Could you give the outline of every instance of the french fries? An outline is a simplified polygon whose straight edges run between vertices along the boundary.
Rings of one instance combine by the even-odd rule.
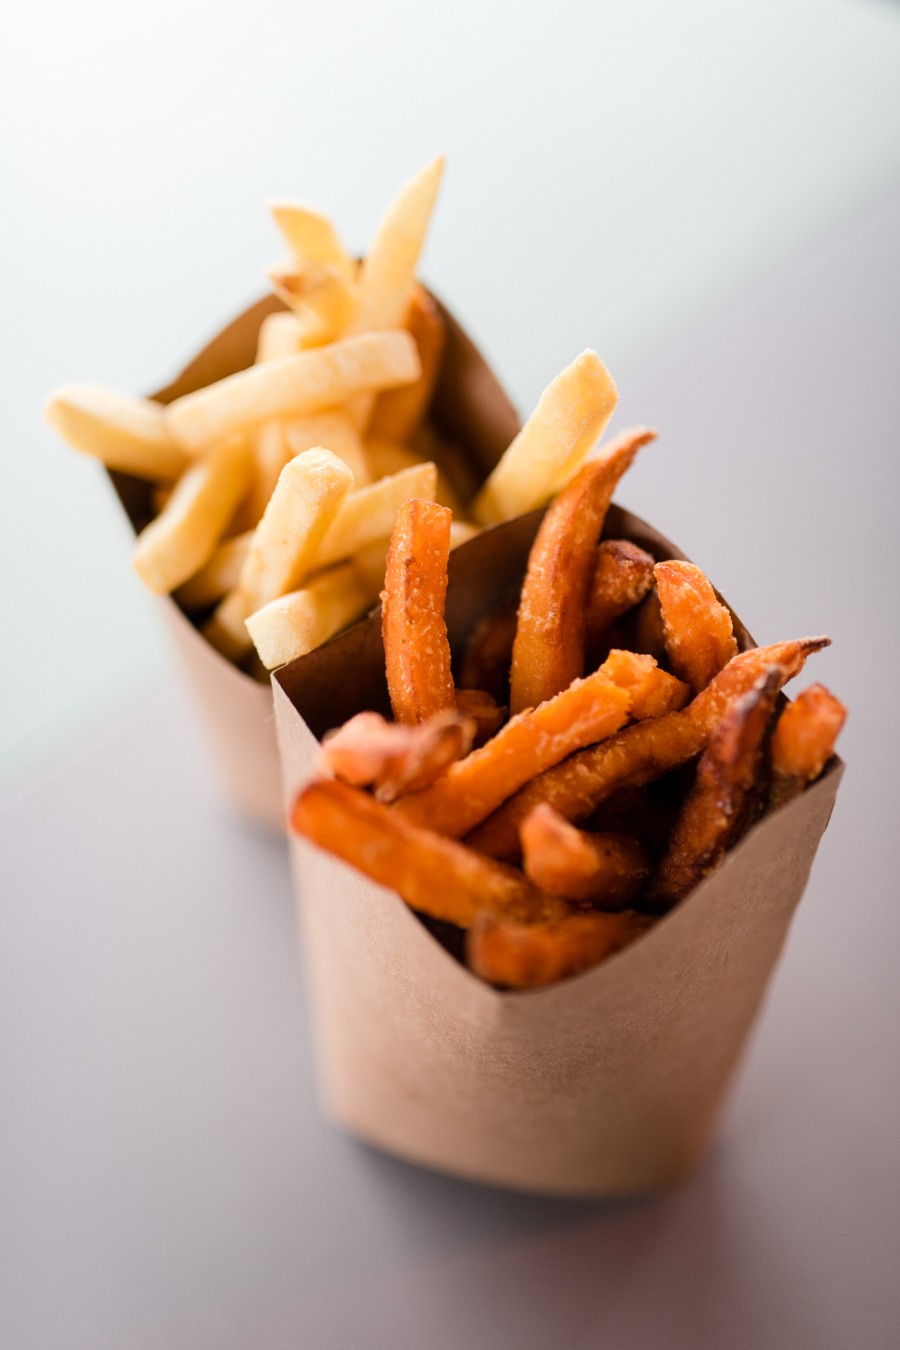
[[[411,499],[399,509],[391,536],[382,602],[382,619],[388,689],[395,720],[414,724],[439,711],[456,707],[451,667],[451,656],[444,617],[451,511],[433,502]]]
[[[813,684],[803,691],[782,712],[777,721],[770,746],[771,781],[770,800],[771,805],[781,805],[795,796],[809,783],[818,778],[834,751],[834,745],[846,719],[847,711],[844,705],[822,684]]]
[[[520,831],[524,873],[542,890],[572,901],[591,902],[595,908],[610,911],[623,910],[637,895],[652,870],[651,860],[645,849],[634,839],[615,833],[587,833],[570,824],[546,803],[541,803],[523,820]]]
[[[377,800],[390,803],[405,793],[419,791],[430,785],[449,764],[466,754],[472,745],[476,728],[474,720],[460,712],[446,710],[433,715],[425,722],[413,725],[390,723],[374,712],[359,713],[338,730],[325,734],[319,769],[355,787],[372,787]]]
[[[377,598],[377,593],[368,586],[351,564],[344,564],[311,578],[302,588],[276,598],[249,615],[243,624],[265,669],[270,670],[311,652],[348,625],[361,617]]]
[[[354,312],[355,304],[355,289],[345,272],[335,264],[324,262],[308,262],[293,270],[275,267],[268,269],[268,275],[275,292],[297,315],[301,332],[302,346],[317,346],[337,339],[345,330]]]
[[[222,599],[226,593],[236,586],[253,537],[254,531],[250,530],[223,541],[206,564],[177,589],[176,597],[180,605],[188,612],[206,608]]]
[[[434,498],[437,482],[437,469],[432,463],[421,463],[349,493],[341,503],[332,522],[316,552],[315,561],[317,566],[324,567],[358,553],[371,544],[390,535],[398,511],[409,498],[417,498],[430,501]]]
[[[737,653],[731,617],[727,609],[717,599],[711,585],[700,569],[691,563],[673,560],[656,564],[655,574],[668,655],[674,673],[687,682],[695,695],[707,686],[710,681]]]
[[[405,320],[405,326],[415,340],[420,360],[421,374],[415,383],[379,395],[374,407],[369,429],[370,435],[401,443],[410,442],[423,422],[437,381],[445,346],[445,333],[443,321],[435,303],[421,285],[416,285]]]
[[[581,973],[631,943],[652,925],[652,918],[632,912],[576,914],[554,922],[521,924],[484,915],[470,928],[467,937],[467,962],[474,972],[487,982],[508,989],[538,988]]]
[[[356,276],[356,267],[344,250],[331,221],[315,209],[296,202],[282,199],[271,199],[268,204],[268,209],[292,252],[295,264],[298,268],[311,263],[329,264],[337,268],[351,282]]]
[[[133,398],[101,386],[72,384],[61,387],[47,401],[44,411],[45,420],[70,446],[103,462],[108,468],[157,482],[168,483],[179,477],[189,465],[189,458],[173,439],[166,427],[162,406],[145,399]]]
[[[655,432],[640,428],[617,437],[602,456],[587,463],[549,507],[533,544],[521,595],[512,658],[510,706],[513,713],[534,706],[565,688],[583,673],[585,660],[586,612],[596,560],[596,544],[616,486],[640,448],[655,436]]]

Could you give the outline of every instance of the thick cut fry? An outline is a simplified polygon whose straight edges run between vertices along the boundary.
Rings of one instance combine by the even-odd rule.
[[[447,773],[426,791],[404,800],[397,808],[406,818],[459,839],[493,812],[529,780],[577,750],[606,738],[622,727],[629,717],[630,697],[601,670],[575,683],[552,699],[511,719],[487,744],[448,769]]]
[[[620,649],[612,649],[601,667],[612,681],[628,692],[631,701],[630,712],[632,718],[637,721],[659,717],[684,707],[690,696],[688,686],[658,666],[651,656]]]
[[[285,466],[248,549],[237,587],[225,597],[203,631],[210,642],[233,661],[249,650],[251,644],[245,620],[269,602],[296,589],[313,567],[318,549],[340,505],[352,485],[352,474],[344,463],[326,450],[315,449],[295,457]]]
[[[654,569],[659,597],[669,662],[674,673],[687,682],[694,694],[699,693],[737,652],[731,616],[726,607],[719,602],[711,585],[701,570],[691,563],[673,560],[659,563]]]
[[[259,521],[274,490],[282,470],[289,461],[308,450],[323,446],[343,461],[352,472],[355,489],[364,486],[369,482],[368,469],[359,436],[344,413],[335,409],[306,417],[283,420],[271,420],[260,425],[253,434],[256,469],[253,488],[235,523],[236,528],[253,528]]]
[[[216,550],[208,562],[177,590],[176,599],[183,609],[190,611],[200,610],[216,603],[238,583],[240,573],[252,540],[254,531],[250,530],[225,540]]]
[[[365,579],[379,591],[384,587],[387,555],[390,539],[386,537],[366,546],[355,553],[352,560]],[[478,532],[477,528],[465,522],[453,520],[450,529],[450,548],[451,552]]]
[[[649,917],[626,911],[621,913],[576,914],[555,922],[536,924],[517,924],[487,916],[478,919],[467,935],[467,963],[474,973],[491,984],[507,988],[524,989],[545,986],[577,974],[597,964],[647,931],[654,921]]]
[[[678,902],[714,867],[750,822],[762,795],[765,742],[782,682],[780,670],[772,668],[732,705],[711,735],[699,762],[694,786],[687,798],[644,898],[654,908],[664,912]]]
[[[458,712],[445,711],[436,714],[425,722],[411,726],[388,722],[375,712],[360,712],[339,729],[326,734],[319,762],[320,771],[357,787],[373,787],[378,801],[391,802],[403,794],[424,789],[451,763],[466,754],[471,747],[476,728],[474,720]]]
[[[74,449],[98,459],[109,468],[156,482],[170,482],[179,477],[189,464],[188,457],[172,438],[166,426],[162,406],[149,400],[131,397],[101,386],[70,384],[57,389],[45,405],[44,416],[50,427]]]
[[[513,714],[534,706],[562,690],[584,673],[586,608],[596,562],[597,541],[616,486],[640,448],[656,435],[644,428],[622,434],[611,443],[602,457],[588,462],[549,507],[532,546],[522,590],[512,657],[510,706]]]
[[[352,492],[344,498],[326,535],[316,553],[316,566],[323,567],[354,555],[371,544],[390,535],[398,511],[409,498],[432,500],[436,489],[437,473],[434,464],[422,463]]]
[[[312,578],[304,587],[275,599],[246,618],[245,627],[264,666],[271,670],[312,651],[363,615],[377,597],[351,565],[345,564]]]
[[[460,669],[459,683],[462,688],[485,689],[498,701],[507,702],[509,694],[509,673],[517,622],[517,606],[515,601],[502,603],[486,614],[474,628],[466,644]]]
[[[330,264],[336,267],[349,279],[354,279],[356,267],[343,248],[331,221],[319,212],[305,205],[290,200],[274,199],[267,203],[270,212],[293,254],[298,266],[313,262]]]
[[[311,346],[333,341],[344,332],[353,314],[355,303],[355,290],[346,274],[332,263],[311,262],[293,270],[275,267],[267,270],[275,293],[299,316],[303,346]]]
[[[643,786],[701,753],[718,723],[735,701],[745,694],[771,666],[777,668],[782,685],[799,673],[809,655],[830,644],[830,639],[824,637],[796,640],[750,650],[735,657],[686,708],[630,726],[603,743],[580,752],[536,778],[470,835],[470,844],[489,855],[506,858],[516,856],[519,848],[518,829],[536,804],[546,801],[569,821],[583,821],[606,798],[619,789]]]
[[[596,649],[614,622],[641,601],[651,588],[654,577],[654,561],[651,555],[628,540],[604,540],[598,548],[586,606],[586,646],[588,651]]]
[[[422,286],[416,285],[404,325],[416,341],[422,372],[415,384],[381,394],[375,403],[370,424],[371,435],[403,442],[411,440],[424,419],[431,401],[441,364],[445,343],[445,333],[443,321],[435,303]]]
[[[589,349],[585,351],[544,390],[534,412],[508,448],[476,498],[473,507],[474,517],[480,524],[493,524],[530,511],[544,504],[556,489],[561,478],[567,478],[581,467],[583,461],[604,430],[615,408],[618,396],[614,382],[596,352]]]
[[[296,800],[290,817],[293,828],[316,844],[339,857],[381,885],[395,890],[412,908],[466,929],[481,912],[510,917],[523,922],[561,918],[571,910],[563,901],[542,895],[520,872],[484,858],[462,845],[404,821],[395,810],[338,781],[312,783]]]
[[[454,513],[454,525],[464,523],[458,518],[465,514],[460,498],[448,476],[430,455],[419,452],[397,442],[380,438],[371,438],[366,440],[364,454],[369,476],[373,481],[397,473],[403,469],[425,462],[435,462],[437,467],[437,483],[435,499]]]
[[[410,499],[397,512],[388,553],[382,607],[382,623],[388,688],[395,719],[399,722],[418,723],[438,711],[455,708],[455,696],[451,670],[451,656],[444,615],[450,535],[451,511],[433,502]]]
[[[487,691],[470,689],[456,689],[456,708],[474,721],[476,727],[475,744],[481,746],[498,732],[508,717],[508,708],[500,706]]]
[[[395,387],[415,381],[421,372],[414,340],[403,331],[358,334],[323,347],[258,364],[173,401],[164,411],[165,424],[173,439],[188,453],[197,452],[226,435],[270,418],[307,415],[340,405],[357,393]]]
[[[303,331],[294,314],[286,312],[277,312],[267,316],[261,323],[258,336],[255,363],[259,364],[296,353],[301,350]]]
[[[633,901],[652,870],[650,857],[640,844],[628,836],[614,833],[587,833],[570,824],[545,802],[535,807],[522,823],[520,830],[524,872],[540,889],[571,901],[590,902],[598,909],[613,911],[624,909]]]
[[[770,760],[772,776],[770,799],[772,805],[779,805],[797,795],[809,783],[817,779],[834,751],[835,742],[847,717],[846,707],[824,686],[816,683],[804,690],[781,713],[776,724],[770,747]]]
[[[251,471],[250,455],[243,442],[227,441],[188,469],[180,479],[162,512],[139,534],[132,559],[134,569],[149,588],[157,594],[166,594],[182,584],[210,559],[238,503],[247,489]]]

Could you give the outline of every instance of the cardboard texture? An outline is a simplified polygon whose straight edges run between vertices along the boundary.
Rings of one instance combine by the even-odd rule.
[[[843,766],[835,760],[817,785],[755,826],[714,873],[644,937],[593,970],[549,989],[501,993],[483,984],[453,959],[398,897],[297,837],[291,839],[324,1109],[335,1122],[371,1143],[410,1160],[478,1181],[537,1192],[608,1197],[650,1191],[685,1178],[699,1161],[782,947],[833,805]],[[387,707],[379,615],[375,615],[275,676],[275,708],[287,804],[313,773],[320,735],[360,709]],[[447,604],[448,630],[456,651],[471,626],[521,579],[540,511],[485,532],[452,555]],[[604,534],[634,539],[659,558],[685,556],[645,523],[614,506]],[[742,624],[735,622],[741,647],[753,645]]]
[[[270,688],[233,666],[204,640],[197,629],[172,598],[160,600],[168,629],[210,746],[223,790],[239,813],[258,825],[280,833],[283,826],[280,777],[274,731]],[[519,429],[519,418],[485,361],[449,312],[437,301],[448,331],[445,355],[429,418],[442,434],[468,448],[481,478],[486,475]],[[259,326],[267,315],[285,308],[281,301],[272,295],[253,305],[221,331],[167,387],[150,396],[164,404],[254,363]],[[136,534],[151,520],[153,513],[149,485],[119,472],[109,474]]]

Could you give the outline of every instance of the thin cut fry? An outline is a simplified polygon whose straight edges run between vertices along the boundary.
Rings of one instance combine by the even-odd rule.
[[[433,499],[436,487],[437,473],[434,464],[422,463],[352,492],[343,500],[315,556],[315,566],[322,567],[349,557],[390,534],[398,511],[408,498]]]
[[[672,671],[689,684],[693,693],[699,693],[737,652],[731,616],[726,607],[719,602],[711,585],[701,570],[691,563],[673,560],[659,563],[654,568],[661,609],[667,650]]]
[[[532,778],[579,749],[605,739],[623,726],[629,717],[630,696],[602,670],[576,682],[550,700],[513,718],[484,746],[450,768],[431,788],[400,803],[397,809],[415,823],[426,824],[451,837],[462,837]]]
[[[275,599],[246,618],[246,630],[264,666],[270,670],[309,653],[363,615],[377,597],[350,564],[346,564],[317,575],[301,588]]]
[[[418,723],[437,711],[455,708],[450,650],[444,618],[451,512],[433,502],[414,499],[405,502],[397,512],[387,559],[382,619],[388,689],[394,714],[398,722]]]
[[[634,900],[652,870],[650,857],[638,842],[626,835],[615,833],[587,833],[570,824],[545,802],[535,807],[521,824],[520,833],[525,874],[542,890],[572,901],[591,902],[596,908],[611,911],[621,910]]]
[[[416,341],[422,372],[415,384],[381,394],[375,404],[370,423],[370,434],[402,442],[411,440],[422,422],[429,407],[440,368],[445,344],[445,333],[443,321],[435,303],[422,286],[416,284],[404,325]]]
[[[765,741],[782,681],[778,668],[772,668],[733,704],[712,733],[698,766],[695,783],[683,806],[666,849],[646,893],[645,902],[663,912],[677,903],[715,866],[749,823],[761,798]]]
[[[402,794],[424,789],[451,763],[466,754],[471,747],[475,730],[475,721],[459,712],[442,711],[421,724],[409,725],[388,722],[375,712],[360,712],[337,730],[325,734],[319,762],[320,770],[356,787],[373,787],[378,801],[391,802]]]
[[[614,382],[596,352],[589,349],[584,352],[544,390],[534,412],[508,448],[476,498],[473,507],[474,518],[481,524],[493,524],[527,512],[544,504],[555,489],[561,477],[567,478],[581,467],[582,462],[605,428],[615,408],[618,396]]]
[[[831,643],[825,636],[786,642],[751,650],[735,657],[686,708],[630,726],[601,744],[581,751],[533,780],[470,835],[470,844],[489,855],[505,858],[517,856],[519,846],[518,831],[522,821],[539,802],[546,801],[568,820],[578,822],[589,816],[604,799],[619,789],[642,786],[700,754],[724,713],[772,666],[777,668],[782,685],[800,672],[807,657]]]
[[[290,200],[274,199],[267,203],[269,210],[292,252],[298,265],[314,262],[334,265],[351,280],[355,275],[356,267],[343,248],[332,223],[327,217],[312,208]]]
[[[269,268],[267,274],[275,292],[299,316],[303,345],[311,346],[335,340],[344,332],[353,314],[355,303],[355,290],[346,274],[333,264],[320,262],[310,262],[292,270],[277,267]]]
[[[249,452],[242,441],[227,441],[190,467],[179,480],[163,511],[138,536],[132,559],[134,569],[152,592],[165,595],[182,584],[209,560],[249,482],[251,464]]]
[[[584,672],[586,608],[596,562],[597,541],[616,486],[640,448],[656,435],[648,429],[637,429],[623,434],[611,442],[603,456],[586,464],[549,507],[532,546],[522,590],[512,657],[510,709],[514,713],[535,705],[559,692]]]
[[[651,588],[654,577],[654,561],[651,555],[628,540],[603,540],[598,548],[586,606],[586,644],[588,651],[596,649],[614,622],[641,601]]]
[[[772,779],[770,799],[772,805],[779,805],[799,794],[807,784],[817,779],[834,751],[834,745],[846,719],[847,709],[824,685],[816,683],[804,690],[780,714],[772,738],[770,752]]]
[[[290,816],[293,828],[319,846],[338,856],[381,885],[395,890],[412,908],[466,929],[480,912],[508,916],[524,922],[563,917],[570,909],[563,901],[542,895],[520,872],[484,858],[460,844],[404,821],[395,809],[378,802],[366,794],[338,781],[313,782],[298,796]]]
[[[175,443],[166,427],[163,407],[149,400],[131,397],[101,386],[69,384],[56,390],[45,405],[44,416],[49,426],[74,449],[98,459],[109,468],[156,482],[170,482],[179,477],[189,464],[188,456]]]
[[[250,530],[225,540],[216,550],[211,559],[181,586],[177,589],[176,598],[183,609],[190,611],[202,609],[216,603],[237,584],[254,532]]]
[[[411,335],[399,330],[391,332],[361,333],[323,347],[258,364],[173,401],[164,411],[164,422],[173,439],[190,454],[201,450],[223,436],[260,422],[267,418],[306,415],[339,405],[358,393],[395,387],[415,381],[421,373],[417,351]]]
[[[481,918],[470,928],[467,938],[467,963],[476,975],[492,984],[507,988],[522,989],[541,987],[575,975],[599,963],[637,938],[652,925],[654,919],[629,911],[619,913],[576,914],[555,922],[536,924],[517,924],[487,916]]]

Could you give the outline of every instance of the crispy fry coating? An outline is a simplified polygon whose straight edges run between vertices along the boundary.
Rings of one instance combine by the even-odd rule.
[[[405,326],[415,340],[419,353],[421,372],[419,379],[405,388],[388,391],[377,398],[373,411],[369,429],[371,435],[395,440],[402,443],[410,441],[423,421],[431,401],[441,364],[446,340],[445,328],[436,304],[421,285],[417,283],[406,315]]]
[[[639,603],[649,591],[653,583],[654,560],[651,555],[628,540],[603,540],[598,547],[586,608],[586,644],[589,651],[597,647],[615,620]]]
[[[419,723],[437,711],[455,708],[455,694],[451,671],[451,656],[444,616],[451,519],[451,511],[431,501],[409,499],[397,512],[387,558],[382,622],[388,687],[394,716],[398,722]]]
[[[319,763],[320,769],[355,787],[373,786],[378,801],[391,802],[404,793],[423,790],[451,763],[466,754],[472,746],[476,728],[474,719],[457,712],[446,710],[435,714],[425,722],[412,726],[389,722],[375,712],[360,712],[340,728],[325,735]]]
[[[471,845],[492,856],[507,858],[518,855],[518,827],[536,804],[545,800],[569,821],[582,821],[607,797],[621,788],[642,786],[702,752],[713,730],[732,704],[752,687],[769,666],[777,667],[782,684],[800,672],[807,657],[830,643],[830,639],[823,637],[795,640],[754,649],[736,656],[686,708],[626,728],[601,744],[582,751],[534,779],[469,836]]]
[[[512,918],[520,922],[537,922],[564,917],[570,910],[564,901],[541,894],[520,872],[484,858],[465,846],[403,820],[396,809],[385,806],[363,792],[335,780],[310,784],[298,797],[291,813],[292,828],[382,885],[395,890],[413,908],[466,929],[481,912]]]
[[[651,918],[628,911],[616,914],[602,913],[578,914],[550,923],[523,925],[484,916],[471,927],[467,936],[467,961],[473,972],[490,983],[504,987],[522,989],[544,986],[579,973],[597,964],[641,935],[653,924]]]
[[[549,507],[533,544],[522,589],[512,656],[510,708],[514,714],[554,696],[583,674],[585,657],[586,609],[596,558],[596,544],[616,486],[642,445],[653,439],[656,433],[640,427],[615,438],[601,456],[588,462]]]
[[[731,617],[726,607],[719,602],[711,585],[701,570],[691,563],[672,560],[657,564],[654,570],[660,602],[669,662],[673,672],[689,684],[693,694],[698,694],[737,652]]]
[[[570,824],[546,803],[541,803],[532,810],[520,827],[524,872],[543,891],[573,901],[589,901],[598,909],[613,911],[624,909],[636,896],[652,870],[650,857],[638,842],[626,835],[611,833],[587,833]]]
[[[611,677],[604,666],[596,673],[576,682],[553,698],[512,718],[488,743],[452,767],[427,791],[404,800],[398,807],[407,819],[436,829],[452,837],[461,837],[492,813],[530,779],[586,745],[592,745],[617,731],[628,720],[632,695]],[[634,678],[629,670],[622,683],[633,683]],[[650,658],[632,657],[636,663]]]
[[[653,657],[626,650],[612,649],[600,668],[620,687],[629,693],[631,699],[630,716],[637,721],[655,718],[684,707],[691,695],[687,685],[656,665]]]
[[[765,752],[765,742],[782,682],[781,672],[775,666],[762,675],[755,685],[734,702],[712,733],[698,765],[695,783],[683,806],[666,849],[645,895],[645,901],[662,912],[676,904],[714,867],[750,822],[761,797]]]
[[[460,667],[459,684],[462,688],[486,690],[499,701],[507,701],[509,692],[509,673],[517,622],[517,605],[514,600],[497,606],[481,619],[468,638]]]
[[[782,712],[776,724],[770,747],[770,760],[772,775],[770,800],[773,805],[779,805],[792,798],[818,777],[834,750],[834,745],[846,719],[847,708],[823,685],[816,683],[804,690]]]
[[[489,693],[483,690],[473,689],[458,689],[456,693],[456,702],[458,711],[475,721],[476,729],[474,745],[482,745],[498,732],[508,717],[508,708],[500,706]]]

